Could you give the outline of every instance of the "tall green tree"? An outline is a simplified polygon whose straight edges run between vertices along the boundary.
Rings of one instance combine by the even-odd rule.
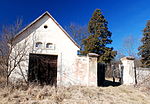
[[[84,46],[84,50],[80,52],[83,54],[92,53],[97,53],[99,55],[98,60],[98,62],[107,63],[108,63],[115,57],[116,53],[117,52],[112,50],[114,49],[111,47],[107,47],[107,45],[112,43],[111,37],[112,33],[109,31],[107,26],[108,24],[107,20],[106,20],[102,14],[100,9],[96,9],[93,14],[88,24],[88,31],[90,34],[87,38],[82,40],[82,42]]]
[[[141,61],[143,65],[143,67],[150,67],[150,20],[148,21],[147,22],[145,29],[144,27],[143,34],[143,38],[141,39],[142,45],[138,48],[139,52],[138,55],[142,56],[141,57]]]

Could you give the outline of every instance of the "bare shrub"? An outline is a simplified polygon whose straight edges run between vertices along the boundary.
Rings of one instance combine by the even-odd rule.
[[[16,67],[18,67],[20,71],[20,75],[22,76],[24,81],[27,83],[26,78],[25,80],[25,76],[22,69],[21,69],[20,65],[22,61],[25,61],[24,55],[25,56],[27,52],[27,49],[26,49],[28,45],[26,40],[24,41],[25,42],[19,45],[16,45],[15,41],[16,37],[16,35],[22,27],[22,21],[21,19],[17,19],[17,20],[14,25],[3,26],[2,31],[0,39],[1,40],[0,43],[0,66],[1,76],[5,77],[7,85],[8,85],[9,81],[10,78],[9,78],[14,70],[16,70]]]

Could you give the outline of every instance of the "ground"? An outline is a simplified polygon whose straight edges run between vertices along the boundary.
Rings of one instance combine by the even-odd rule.
[[[0,104],[150,104],[150,94],[146,93],[149,92],[143,87],[137,87],[121,85],[122,86],[118,86],[112,87],[114,86],[102,87],[85,87],[81,86],[61,87],[56,87],[58,88],[47,86],[42,87],[40,86],[32,87],[32,86],[28,88],[18,88],[20,89],[14,88],[9,88],[7,87],[3,89],[1,87],[0,92]]]

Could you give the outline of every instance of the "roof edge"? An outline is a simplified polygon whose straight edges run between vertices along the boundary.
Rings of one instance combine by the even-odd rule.
[[[53,20],[56,24],[67,36],[78,48],[81,48],[73,39],[66,31],[64,28],[63,30],[63,28],[52,16],[47,10],[46,12],[45,12],[33,21],[21,30],[16,34],[15,38],[16,38],[22,34],[23,32],[29,28],[34,24],[40,19],[44,16],[47,15]]]

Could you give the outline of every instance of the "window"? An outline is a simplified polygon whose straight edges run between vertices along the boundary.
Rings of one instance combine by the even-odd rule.
[[[39,48],[42,47],[42,42],[37,42],[35,47]]]
[[[54,49],[54,45],[51,43],[47,43],[46,46],[46,48],[53,49]]]

